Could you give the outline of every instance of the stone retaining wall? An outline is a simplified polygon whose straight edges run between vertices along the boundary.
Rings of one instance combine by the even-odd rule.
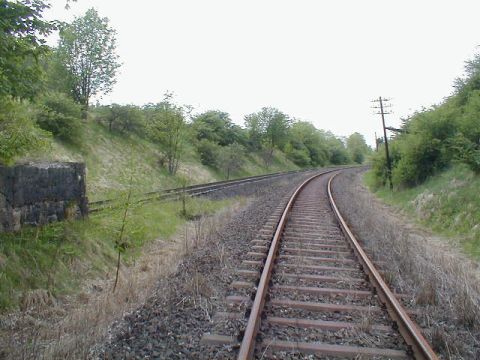
[[[8,167],[0,166],[0,232],[17,231],[24,225],[38,226],[55,221],[60,221],[66,218],[80,218],[88,215],[88,201],[86,196],[85,165],[81,163],[38,163]]]

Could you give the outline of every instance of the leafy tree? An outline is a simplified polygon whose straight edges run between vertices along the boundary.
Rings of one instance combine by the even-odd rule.
[[[245,116],[245,126],[247,130],[248,138],[248,145],[251,150],[260,150],[262,147],[262,140],[264,131],[263,129],[263,125],[260,120],[256,113]]]
[[[365,159],[365,157],[371,150],[369,146],[366,143],[364,136],[357,132],[351,134],[347,139],[347,149],[349,153],[352,160],[360,165]]]
[[[139,135],[143,135],[145,124],[144,114],[141,108],[134,105],[128,105],[110,104],[112,105],[102,106],[96,109],[97,116],[100,122],[106,124],[110,132],[115,131],[124,133],[127,132],[133,132]]]
[[[301,167],[311,166],[311,160],[309,155],[308,150],[303,144],[299,143],[289,143],[286,147],[286,151],[287,157],[297,165]]]
[[[71,73],[69,72],[64,63],[60,53],[57,49],[52,49],[47,55],[42,58],[42,65],[45,73],[44,86],[46,91],[53,92],[63,93],[69,95],[72,99],[73,79]]]
[[[348,152],[343,141],[335,136],[330,132],[325,132],[325,137],[327,144],[329,156],[329,163],[334,165],[347,164],[350,160]]]
[[[115,76],[120,65],[116,51],[116,31],[109,27],[109,23],[108,18],[101,18],[95,9],[89,9],[83,17],[76,18],[73,22],[62,27],[60,33],[60,38],[58,48],[58,52],[67,69],[70,74],[72,83],[72,94],[75,100],[83,106],[85,111],[85,116],[88,109],[90,99],[93,96],[110,92],[116,81]]]
[[[81,122],[81,107],[63,93],[50,93],[40,98],[41,109],[37,115],[37,122],[41,128],[50,132],[55,136],[62,140],[73,143],[80,143],[82,127]]]
[[[219,155],[219,159],[218,160],[220,169],[223,171],[226,180],[230,180],[230,175],[240,169],[244,163],[244,147],[237,143],[233,143],[223,148]]]
[[[298,121],[293,123],[289,130],[289,145],[286,150],[287,155],[299,166],[324,166],[328,161],[329,154],[328,153],[327,142],[324,133],[314,127],[311,123],[304,121]]]
[[[236,142],[245,144],[246,140],[243,130],[239,126],[234,124],[231,120],[228,113],[214,110],[210,110],[194,117],[192,121],[192,125],[196,138],[199,140],[205,139],[220,145],[225,146]]]
[[[187,134],[187,128],[183,108],[172,103],[171,101],[172,95],[167,93],[163,101],[155,105],[150,105],[145,108],[149,114],[147,118],[147,125],[152,138],[163,146],[167,163],[169,173],[173,175],[177,172],[181,156],[183,153],[185,141]]]
[[[471,170],[480,175],[480,90],[473,90],[469,93],[464,107],[463,108],[463,112],[460,116],[456,116],[458,123],[458,129],[456,135],[452,138],[451,143],[454,158],[459,161],[464,163],[469,166]]]
[[[217,167],[218,163],[218,157],[223,148],[219,145],[211,141],[206,139],[201,139],[203,140],[198,141],[196,147],[198,152],[200,156],[201,163],[205,165],[213,167]]]
[[[245,123],[251,138],[252,143],[258,146],[259,140],[266,149],[264,161],[267,168],[268,168],[273,158],[273,152],[275,148],[283,149],[283,147],[286,143],[288,138],[288,130],[292,121],[288,116],[277,109],[269,107],[264,107],[259,112],[245,116]]]
[[[43,1],[36,0],[28,1],[10,1],[0,0],[0,97],[11,96],[15,98],[33,98],[39,89],[42,75],[42,68],[38,59],[48,51],[44,38],[53,28],[53,24],[42,19],[43,11],[49,6]]]
[[[49,141],[49,133],[38,128],[32,120],[27,107],[20,102],[9,99],[0,99],[0,107],[2,110],[0,113],[0,163],[6,165],[10,165],[14,162],[16,158],[25,155],[30,151],[48,147]]]

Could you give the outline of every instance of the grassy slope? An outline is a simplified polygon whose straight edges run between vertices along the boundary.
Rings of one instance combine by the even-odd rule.
[[[87,168],[87,190],[89,198],[92,201],[113,197],[128,188],[129,180],[133,172],[134,189],[140,193],[179,186],[178,178],[169,176],[165,168],[160,167],[158,163],[161,153],[157,145],[136,136],[126,137],[122,135],[110,132],[104,127],[91,121],[85,128],[84,143],[81,147],[77,146],[68,146],[56,141],[48,153],[37,155],[37,157],[63,161],[85,161]],[[198,155],[191,144],[187,144],[180,166],[179,175],[186,175],[191,183],[204,183],[223,179],[223,175],[217,171],[201,164]],[[261,158],[256,154],[249,154],[241,171],[234,175],[238,177],[256,175],[268,172],[274,172],[298,169],[298,167],[291,162],[280,152],[276,152],[272,166],[266,171],[262,164]],[[32,155],[28,160],[37,160]]]
[[[124,209],[114,209],[91,215],[87,220],[51,224],[42,228],[25,228],[18,234],[0,234],[0,311],[14,307],[22,302],[22,298],[28,299],[31,290],[45,289],[55,296],[59,296],[80,290],[79,285],[84,279],[113,273],[117,255],[115,244],[121,226]],[[185,223],[185,219],[180,215],[180,206],[179,202],[163,203],[156,202],[129,209],[129,216],[125,227],[124,240],[128,242],[129,247],[124,254],[124,262],[134,259],[145,242],[160,237],[167,239],[175,233],[178,227]],[[228,200],[214,202],[204,199],[190,199],[187,208],[191,215],[208,214],[230,204]]]
[[[475,258],[480,259],[480,177],[476,176],[465,166],[457,165],[448,170],[428,179],[424,184],[413,188],[391,192],[386,188],[376,189],[376,194],[387,203],[398,207],[419,223],[441,235],[459,238],[465,252]],[[371,188],[372,180],[371,173],[366,173],[365,178],[366,184]]]
[[[123,210],[119,208],[91,215],[86,221],[81,221],[50,224],[40,229],[27,228],[16,234],[0,234],[0,311],[14,308],[34,290],[46,290],[56,296],[78,291],[80,282],[84,279],[111,274],[116,262],[115,244],[121,225]],[[168,175],[158,164],[160,153],[156,145],[134,136],[128,138],[108,131],[102,126],[90,121],[85,127],[83,146],[67,146],[56,141],[48,153],[38,154],[24,160],[37,160],[42,159],[68,161],[85,161],[87,168],[87,192],[91,201],[114,197],[125,198],[132,174],[134,195],[149,191],[179,186],[179,179]],[[160,237],[168,239],[186,220],[179,215],[179,203],[153,203],[129,210],[126,237],[130,246],[125,255],[126,260],[134,258],[145,242]],[[180,172],[187,175],[192,183],[201,183],[223,179],[222,174],[203,166],[192,146],[187,144]],[[187,207],[193,214],[205,214],[229,205],[229,201],[209,201],[202,199],[190,199]],[[259,156],[250,154],[242,171],[236,176],[248,176],[266,172]],[[297,169],[281,153],[277,153],[269,172]]]

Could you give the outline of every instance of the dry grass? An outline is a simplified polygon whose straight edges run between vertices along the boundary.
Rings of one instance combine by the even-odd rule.
[[[479,266],[457,250],[455,243],[434,237],[423,231],[416,228],[391,209],[377,201],[362,184],[362,174],[343,174],[335,180],[334,187],[342,190],[335,193],[340,208],[372,257],[384,261],[383,270],[388,275],[388,279],[398,293],[411,294],[409,305],[421,310],[417,321],[434,347],[445,359],[467,359],[480,358],[480,275]]]
[[[237,202],[211,216],[198,218],[190,222],[170,240],[159,239],[145,246],[142,256],[130,267],[122,263],[119,283],[114,294],[112,292],[114,277],[113,271],[106,279],[101,279],[85,284],[82,291],[74,298],[69,299],[61,306],[55,303],[47,293],[35,293],[25,299],[25,311],[11,314],[0,319],[4,328],[10,329],[8,333],[0,334],[9,338],[0,351],[0,359],[73,359],[88,357],[92,347],[106,339],[109,327],[112,323],[142,305],[157,287],[159,280],[174,273],[183,259],[200,246],[208,245],[221,264],[225,265],[225,249],[214,234],[242,207],[247,206],[243,200]],[[209,304],[205,300],[209,295],[209,286],[203,275],[197,272],[184,287],[190,289],[192,300],[200,299],[198,305],[209,315]]]

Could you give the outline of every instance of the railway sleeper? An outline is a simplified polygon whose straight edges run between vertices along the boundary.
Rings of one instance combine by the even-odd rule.
[[[284,351],[296,353],[322,355],[339,356],[357,359],[359,355],[362,355],[370,357],[381,357],[389,359],[404,359],[409,357],[405,351],[399,350],[379,348],[374,348],[354,346],[328,344],[317,342],[301,342],[283,341],[272,339],[265,339],[261,346],[267,353],[271,353],[275,351]]]

